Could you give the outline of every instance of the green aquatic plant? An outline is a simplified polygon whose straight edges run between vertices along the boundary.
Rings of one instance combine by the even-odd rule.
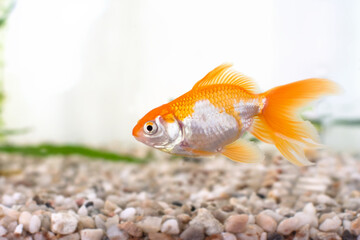
[[[3,87],[4,77],[4,67],[5,63],[4,58],[4,48],[5,30],[5,26],[8,19],[11,13],[15,6],[15,1],[11,0],[1,0],[0,3],[0,140],[3,140],[8,133],[12,132],[14,131],[10,131],[4,130],[4,123],[2,115],[3,111],[4,102],[5,96]]]
[[[102,150],[84,146],[80,145],[60,145],[50,144],[28,145],[23,146],[19,145],[8,144],[0,145],[0,153],[15,154],[25,156],[38,157],[40,158],[58,155],[63,156],[70,156],[75,155],[85,157],[91,159],[99,159],[116,162],[139,163],[145,163],[153,157],[149,154],[143,158],[133,157],[135,156],[116,153],[105,150]]]

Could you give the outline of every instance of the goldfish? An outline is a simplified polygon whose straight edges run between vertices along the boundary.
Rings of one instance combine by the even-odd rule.
[[[152,110],[139,120],[133,130],[132,135],[139,141],[149,146],[171,154],[194,157],[209,156],[220,154],[234,161],[244,163],[255,163],[264,159],[264,155],[256,144],[241,138],[247,131],[258,139],[266,143],[273,144],[285,158],[295,165],[301,166],[313,164],[305,157],[304,149],[321,147],[317,131],[309,121],[304,121],[299,114],[299,110],[306,105],[322,96],[338,93],[339,88],[335,82],[326,79],[312,78],[298,81],[276,87],[265,92],[261,93],[253,80],[245,75],[232,69],[232,64],[222,64],[214,69],[194,85],[192,89],[174,100]]]

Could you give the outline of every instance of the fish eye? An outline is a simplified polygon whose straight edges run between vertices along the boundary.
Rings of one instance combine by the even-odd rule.
[[[155,133],[156,133],[157,129],[157,127],[156,123],[152,122],[154,121],[148,121],[150,122],[146,122],[144,126],[144,132],[147,134],[151,135]]]

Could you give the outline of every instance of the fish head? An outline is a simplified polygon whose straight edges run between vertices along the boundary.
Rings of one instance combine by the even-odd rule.
[[[139,141],[151,147],[167,152],[171,152],[171,150],[175,145],[181,141],[182,137],[182,130],[181,123],[164,105],[154,109],[148,113],[142,118],[138,122],[134,128],[132,133],[135,138]]]

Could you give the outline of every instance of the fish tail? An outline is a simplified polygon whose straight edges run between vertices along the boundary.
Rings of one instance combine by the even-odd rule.
[[[284,157],[298,166],[309,165],[312,163],[306,159],[304,152],[304,147],[320,147],[318,133],[312,124],[308,121],[303,121],[299,115],[300,108],[324,95],[334,94],[339,92],[339,88],[337,84],[329,80],[324,79],[312,78],[276,87],[260,95],[264,100],[264,106],[261,112],[255,118],[250,131],[254,136],[263,141],[269,143],[274,144]]]

